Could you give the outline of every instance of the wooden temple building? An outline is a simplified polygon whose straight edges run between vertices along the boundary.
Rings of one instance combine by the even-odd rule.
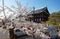
[[[28,21],[32,21],[37,23],[41,23],[42,21],[45,22],[48,20],[49,15],[50,15],[48,10],[47,7],[43,7],[45,8],[35,10],[35,8],[32,9],[34,10],[30,12],[27,17],[28,17]]]

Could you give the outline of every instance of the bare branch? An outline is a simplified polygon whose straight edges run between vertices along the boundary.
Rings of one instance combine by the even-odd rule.
[[[6,6],[5,5],[6,9],[8,9],[13,12],[16,13],[15,11],[14,11],[10,8]]]

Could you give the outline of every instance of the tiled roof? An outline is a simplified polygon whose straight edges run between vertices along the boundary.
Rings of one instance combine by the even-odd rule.
[[[34,10],[36,11],[32,11],[28,14],[37,14],[43,12],[49,13],[47,7],[43,7],[45,8]]]

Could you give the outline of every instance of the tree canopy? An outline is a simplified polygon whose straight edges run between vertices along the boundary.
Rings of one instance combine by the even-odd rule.
[[[49,19],[47,22],[48,24],[56,26],[60,26],[60,11],[56,12],[52,12],[54,13],[50,14]]]

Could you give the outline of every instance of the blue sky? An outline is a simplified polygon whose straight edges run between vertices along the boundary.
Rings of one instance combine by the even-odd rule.
[[[25,6],[27,3],[28,7],[33,7],[33,6],[37,9],[41,8],[42,7],[46,7],[46,5],[50,13],[53,12],[60,11],[60,0],[18,0],[21,2],[22,6]],[[9,6],[10,7],[12,5],[16,6],[16,4],[15,0],[5,0],[5,5]],[[2,0],[0,0],[0,6],[2,6]]]

